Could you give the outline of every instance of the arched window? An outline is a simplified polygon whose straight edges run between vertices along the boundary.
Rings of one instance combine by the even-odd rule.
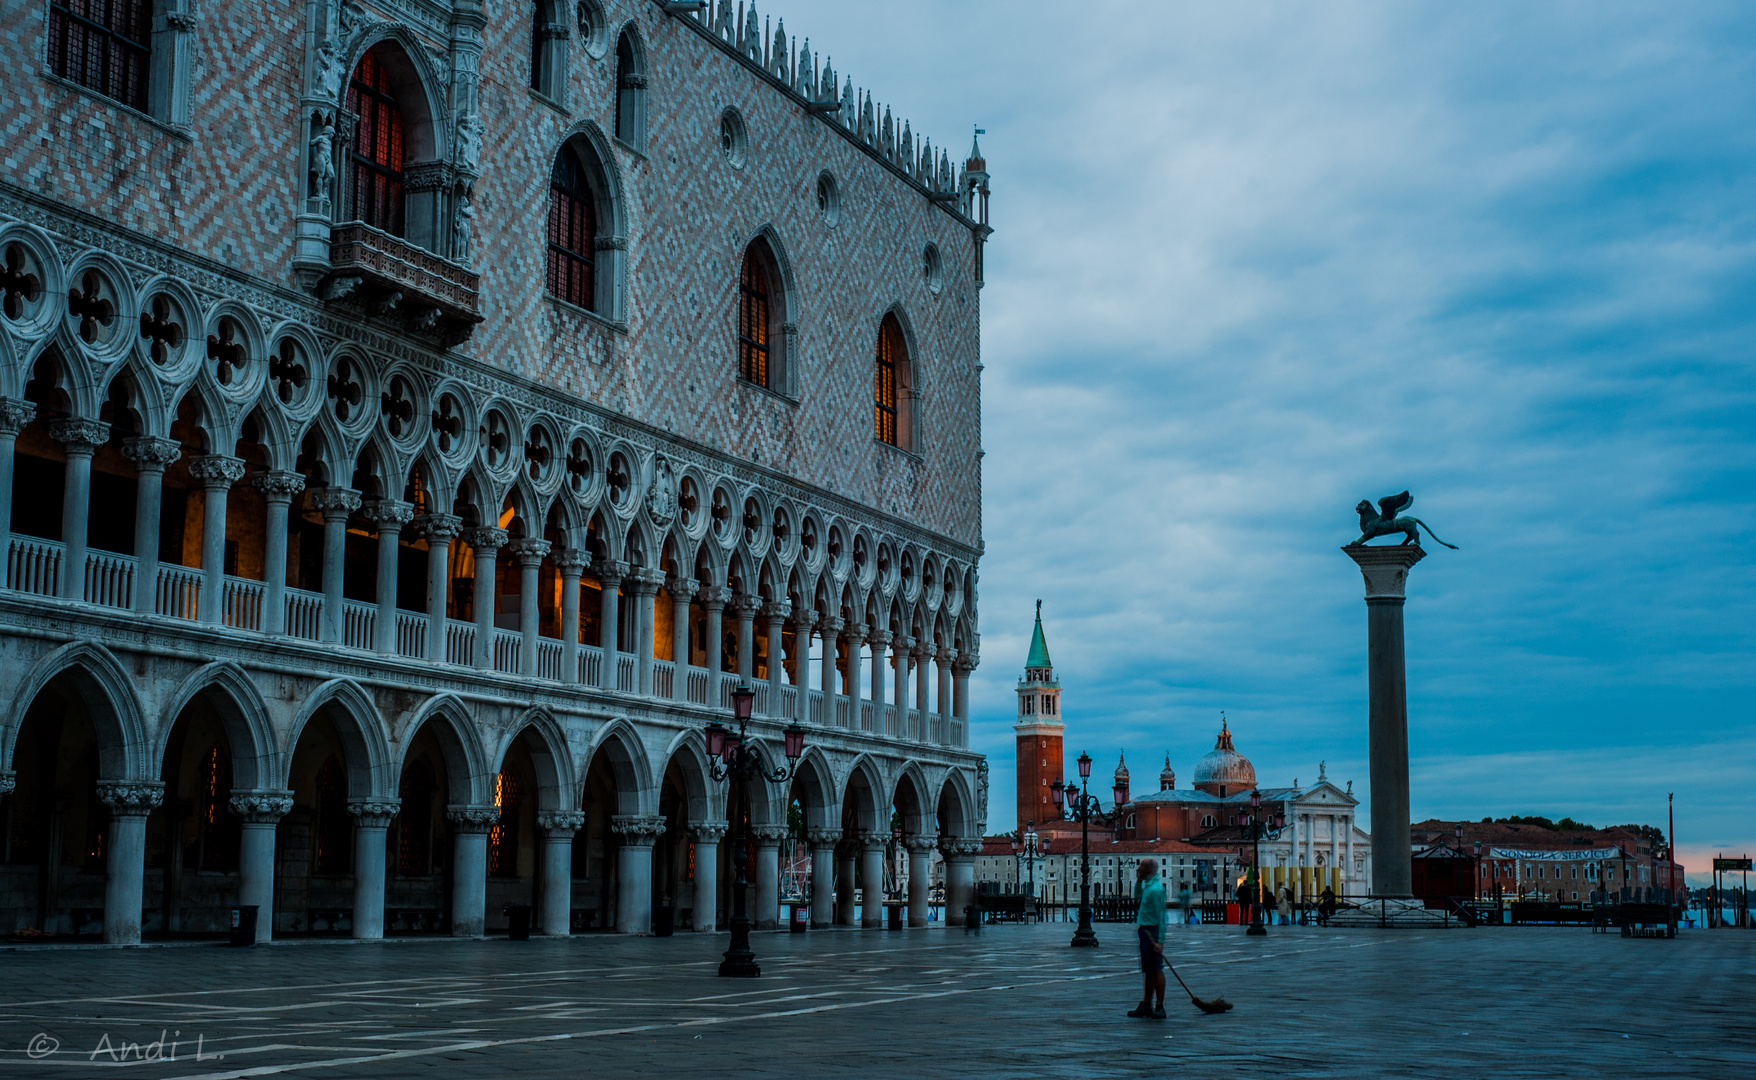
[[[629,32],[624,31],[618,38],[616,54],[616,105],[614,131],[615,138],[639,150],[643,144],[645,113],[645,91],[647,80],[639,47]]]
[[[347,109],[359,117],[354,140],[348,152],[350,171],[348,186],[353,218],[398,237],[403,235],[405,133],[402,111],[392,89],[390,73],[385,66],[381,47],[374,47],[363,56],[350,81],[347,98]]]
[[[877,343],[875,373],[875,438],[905,450],[912,448],[912,368],[900,324],[894,314],[886,314],[881,325]]]
[[[777,386],[774,341],[778,335],[774,333],[774,277],[771,273],[766,242],[757,239],[746,248],[740,276],[738,339],[740,378],[772,390]]]
[[[577,155],[570,148],[563,148],[556,159],[551,178],[548,232],[547,287],[550,293],[562,300],[588,310],[595,310],[595,243],[598,231],[594,194],[587,183]]]
[[[570,29],[566,20],[566,4],[553,0],[534,0],[532,5],[533,15],[530,86],[556,104],[565,107],[564,97],[567,81]]]
[[[1202,820],[1202,827],[1207,828],[1211,828],[1215,827],[1217,823],[1215,817],[1211,815],[1205,815]]]

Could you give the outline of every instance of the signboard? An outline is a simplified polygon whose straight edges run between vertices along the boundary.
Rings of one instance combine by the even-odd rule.
[[[1714,872],[1725,871],[1749,871],[1753,869],[1751,858],[1713,858],[1713,868]]]

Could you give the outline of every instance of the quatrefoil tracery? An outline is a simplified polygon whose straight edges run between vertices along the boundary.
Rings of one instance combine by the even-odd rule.
[[[283,404],[292,404],[300,397],[308,381],[307,367],[298,362],[299,355],[298,348],[291,338],[283,338],[279,345],[278,355],[270,360],[269,375],[275,386],[276,395]]]
[[[385,418],[390,435],[394,438],[400,438],[406,429],[412,425],[415,409],[406,381],[400,375],[391,379],[389,389],[381,392],[380,399],[381,411]]]
[[[4,268],[0,270],[0,289],[4,292],[3,309],[6,317],[16,320],[23,317],[25,303],[35,303],[41,293],[41,279],[27,270],[25,249],[20,244],[11,244],[5,250]]]
[[[82,340],[89,344],[96,342],[100,327],[108,327],[115,319],[115,305],[100,294],[104,283],[97,272],[88,270],[82,277],[80,288],[70,289],[68,303],[69,314],[79,319],[79,333]]]
[[[151,341],[149,351],[154,363],[164,364],[169,359],[170,351],[182,345],[184,336],[182,326],[173,319],[175,313],[168,298],[163,295],[154,296],[149,306],[150,310],[140,314],[140,336]]]
[[[448,393],[441,396],[439,410],[432,414],[432,424],[437,436],[438,445],[441,453],[450,453],[455,442],[460,436],[463,429],[463,421],[455,397]]]
[[[210,334],[207,339],[206,348],[207,357],[215,362],[215,376],[222,385],[230,385],[233,370],[241,371],[248,360],[247,351],[243,343],[236,340],[237,330],[230,318],[221,319],[217,334]]]
[[[630,484],[630,475],[626,460],[618,453],[612,456],[606,470],[606,490],[612,504],[621,504]]]
[[[574,439],[565,463],[569,486],[576,495],[583,495],[590,485],[593,466],[589,448],[583,439]]]
[[[533,480],[538,479],[552,459],[553,453],[547,442],[547,435],[539,428],[532,428],[522,450],[528,466],[528,475]]]
[[[326,379],[326,395],[335,402],[334,408],[337,420],[345,425],[363,398],[363,390],[355,375],[352,361],[345,356],[338,359],[332,372]]]

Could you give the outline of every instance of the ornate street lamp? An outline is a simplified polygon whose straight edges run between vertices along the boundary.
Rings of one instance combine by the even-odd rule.
[[[1113,824],[1120,810],[1120,803],[1113,804],[1111,815],[1102,815],[1100,801],[1086,791],[1093,759],[1083,751],[1077,760],[1080,783],[1077,791],[1070,785],[1057,780],[1050,787],[1056,809],[1063,812],[1064,820],[1077,820],[1081,822],[1081,879],[1079,925],[1071,942],[1073,947],[1097,947],[1098,941],[1092,927],[1090,903],[1089,827],[1092,816],[1098,816],[1101,825],[1107,820]],[[1126,799],[1126,790],[1118,784],[1111,793],[1116,800]]]
[[[764,769],[756,755],[748,751],[748,729],[755,693],[749,686],[741,684],[731,694],[737,728],[735,732],[714,720],[706,728],[710,775],[716,782],[731,779],[730,820],[733,865],[735,874],[733,915],[730,921],[731,943],[718,970],[724,977],[757,977],[761,973],[748,940],[753,922],[748,913],[747,841],[744,834],[744,823],[748,815],[748,784],[754,777],[781,784],[791,777],[803,752],[804,730],[794,721],[783,730],[786,764],[771,771]]]
[[[1262,817],[1262,798],[1259,790],[1253,790],[1250,797],[1250,813],[1235,815],[1234,822],[1240,826],[1246,827],[1253,844],[1253,856],[1251,872],[1254,877],[1253,915],[1246,933],[1253,936],[1266,936],[1265,916],[1266,911],[1262,901],[1262,879],[1260,859],[1260,840],[1265,836],[1276,836],[1285,826],[1284,814],[1278,810],[1274,813],[1271,824]]]

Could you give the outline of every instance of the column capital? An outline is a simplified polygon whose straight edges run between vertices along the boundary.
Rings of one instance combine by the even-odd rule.
[[[99,781],[96,786],[96,792],[100,800],[116,815],[143,817],[159,806],[163,799],[165,785],[158,781]]]
[[[806,830],[806,840],[813,849],[832,848],[843,838],[843,831],[838,828],[811,828]]]
[[[938,835],[929,833],[916,835],[905,836],[903,840],[904,847],[913,855],[928,855],[938,848]]]
[[[698,843],[719,843],[726,834],[728,827],[725,822],[710,822],[692,825],[689,830],[691,836]]]
[[[224,455],[207,455],[190,459],[188,469],[190,477],[208,491],[228,489],[242,479],[246,472],[246,464],[242,459]]]
[[[897,654],[911,654],[916,642],[908,634],[899,632],[892,636],[891,642]]]
[[[729,603],[732,595],[730,590],[723,586],[705,585],[700,588],[696,598],[710,611],[721,610]]]
[[[740,593],[733,596],[730,605],[735,615],[740,619],[753,618],[762,605],[762,599],[758,596],[745,593]]]
[[[621,840],[623,846],[644,847],[651,847],[665,830],[665,822],[662,817],[639,815],[614,815],[611,820],[611,829]]]
[[[633,593],[641,596],[656,595],[665,581],[665,575],[659,570],[641,567],[633,569],[626,577],[631,583]]]
[[[550,541],[526,538],[507,542],[504,546],[507,554],[521,566],[528,567],[535,567],[540,565],[551,549]]]
[[[856,647],[866,640],[867,625],[858,619],[851,619],[846,621],[843,633],[849,639],[850,647]]]
[[[630,566],[627,562],[613,559],[607,559],[597,565],[597,573],[600,583],[614,582],[619,584],[629,574]]]
[[[0,396],[0,434],[15,435],[34,418],[37,410],[36,405],[28,400]]]
[[[508,543],[508,534],[506,530],[494,527],[474,527],[462,531],[461,536],[464,542],[477,552],[489,551],[494,552]]]
[[[410,503],[398,500],[386,499],[376,499],[364,505],[361,515],[381,531],[398,532],[414,518],[414,506]]]
[[[359,826],[369,828],[386,828],[400,810],[400,798],[364,798],[362,799],[350,799],[347,804],[347,811],[356,817]]]
[[[340,518],[344,519],[359,509],[361,505],[361,493],[352,489],[337,487],[328,487],[313,490],[308,497],[312,507],[320,512],[325,519]]]
[[[64,445],[69,454],[90,454],[108,441],[110,425],[98,420],[80,417],[68,417],[52,421],[49,425],[51,437]]]
[[[446,815],[448,821],[452,822],[457,831],[465,833],[485,833],[499,822],[501,815],[500,808],[490,805],[483,806],[473,805],[448,805]]]
[[[933,653],[933,657],[940,663],[949,665],[954,662],[958,655],[956,650],[946,646],[940,646]]]
[[[909,654],[918,661],[924,662],[933,652],[930,642],[908,638],[909,648]]]
[[[790,829],[785,825],[760,824],[750,826],[751,835],[757,840],[759,846],[776,846],[790,836]]]
[[[1377,600],[1401,600],[1405,598],[1407,572],[1426,555],[1417,543],[1382,546],[1345,545],[1342,549],[1358,565],[1364,578],[1367,603]]]
[[[889,842],[889,834],[871,830],[860,830],[858,841],[865,852],[882,851]]]
[[[777,600],[768,602],[763,606],[762,613],[765,619],[771,623],[784,623],[790,615],[792,610],[790,602]]]
[[[563,576],[579,577],[591,564],[591,557],[588,551],[575,548],[565,548],[553,553],[552,562]]]
[[[414,521],[416,535],[432,544],[440,542],[448,543],[459,535],[462,530],[462,520],[458,515],[442,513],[428,513],[417,516]]]
[[[938,848],[947,860],[970,858],[980,853],[983,845],[979,840],[963,839],[942,837]]]
[[[571,837],[585,824],[585,813],[580,810],[565,810],[561,811],[539,811],[536,816],[537,825],[547,835],[552,838]]]
[[[953,662],[953,673],[967,675],[980,664],[979,654],[971,652],[966,652],[959,655]]]
[[[878,649],[882,649],[891,642],[892,637],[888,630],[874,628],[869,631],[864,639]]]
[[[275,824],[292,810],[294,793],[289,790],[246,790],[233,792],[228,803],[232,813],[248,824]]]
[[[808,607],[801,606],[794,609],[792,620],[796,631],[803,631],[807,632],[815,626],[817,618],[815,610]]]
[[[251,481],[268,502],[286,502],[303,491],[306,485],[305,479],[300,473],[281,471],[264,471],[256,474]]]
[[[178,460],[181,455],[181,446],[176,440],[149,436],[138,436],[125,439],[121,451],[124,457],[134,463],[139,472],[161,472],[170,464]]]
[[[666,590],[672,597],[674,601],[685,601],[692,600],[695,596],[699,587],[699,583],[696,579],[674,576],[667,578],[665,586]]]
[[[0,795],[8,794],[15,790],[16,786],[16,773],[11,770],[0,770]]]
[[[844,625],[843,620],[835,616],[823,616],[818,621],[818,630],[826,637],[840,633]]]

